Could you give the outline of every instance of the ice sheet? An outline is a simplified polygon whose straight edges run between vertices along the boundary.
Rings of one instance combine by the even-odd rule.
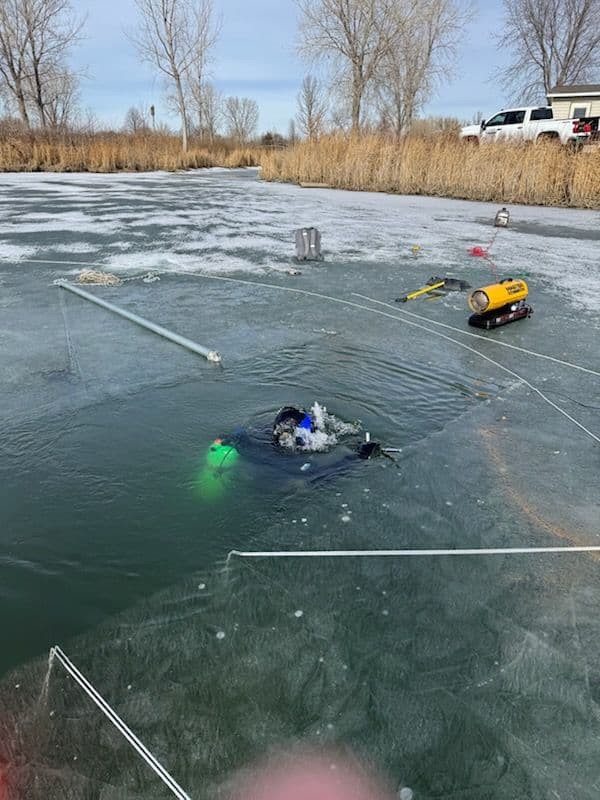
[[[308,190],[286,185],[265,185],[252,180],[253,171],[218,171],[177,174],[155,173],[143,175],[5,175],[2,200],[8,211],[17,190],[24,207],[18,218],[6,219],[0,228],[1,239],[0,257],[11,256],[6,248],[18,234],[78,232],[93,233],[103,260],[113,268],[132,269],[131,259],[121,264],[110,250],[118,250],[115,233],[125,229],[125,241],[133,232],[141,238],[132,258],[149,259],[148,249],[170,253],[170,263],[162,263],[164,271],[226,269],[229,257],[232,269],[254,272],[257,267],[288,260],[292,252],[295,227],[316,224],[323,232],[323,246],[329,260],[346,263],[396,263],[404,269],[413,243],[422,246],[418,259],[434,263],[439,269],[483,279],[492,277],[488,266],[466,256],[468,248],[476,244],[486,245],[494,233],[492,222],[497,208],[493,204],[324,190]],[[490,253],[502,274],[522,274],[532,277],[571,306],[600,312],[600,274],[595,257],[600,217],[599,212],[533,207],[511,208],[511,226],[501,232]],[[53,212],[35,210],[51,199]],[[188,252],[198,257],[195,268],[185,256]],[[57,201],[67,205],[56,210]]]

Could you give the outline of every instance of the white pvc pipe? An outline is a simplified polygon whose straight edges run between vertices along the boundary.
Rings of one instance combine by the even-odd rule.
[[[217,363],[221,362],[221,357],[218,352],[204,347],[184,337],[133,313],[119,307],[92,294],[68,282],[60,280],[56,285],[100,306],[136,324],[205,358],[209,361]]]
[[[600,546],[568,546],[493,548],[433,549],[381,550],[335,550],[313,551],[242,551],[234,550],[230,551],[227,557],[227,564],[233,556],[244,558],[318,558],[371,557],[419,557],[428,556],[432,557],[449,556],[475,556],[545,554],[591,553],[600,552]]]

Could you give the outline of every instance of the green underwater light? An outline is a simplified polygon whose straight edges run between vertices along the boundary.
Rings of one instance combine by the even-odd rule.
[[[211,501],[220,498],[226,490],[231,472],[240,457],[237,449],[232,445],[223,443],[222,439],[216,439],[210,446],[206,454],[204,466],[198,473],[195,483],[195,487],[202,500]]]

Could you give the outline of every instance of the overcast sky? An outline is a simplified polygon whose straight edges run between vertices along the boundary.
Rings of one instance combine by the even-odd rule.
[[[307,69],[294,53],[297,13],[293,0],[214,0],[215,11],[222,17],[222,30],[211,69],[213,82],[223,93],[251,97],[257,100],[260,108],[260,132],[273,129],[286,134],[290,118],[294,116],[299,85]],[[82,106],[92,110],[104,124],[120,126],[128,108],[133,105],[156,105],[158,121],[175,122],[166,110],[161,81],[147,65],[141,64],[124,32],[136,26],[137,13],[133,0],[72,0],[74,7],[87,17],[84,30],[86,38],[73,53],[72,61],[87,72],[82,87]],[[425,109],[426,114],[449,116],[470,120],[477,110],[488,116],[509,101],[493,78],[494,70],[503,59],[496,49],[492,35],[501,23],[501,3],[478,0],[473,21],[468,27],[459,55],[456,72],[451,82],[442,87]]]

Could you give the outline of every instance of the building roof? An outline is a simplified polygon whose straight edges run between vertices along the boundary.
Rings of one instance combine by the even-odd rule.
[[[548,97],[563,95],[585,95],[600,94],[600,84],[578,84],[576,85],[558,85],[552,88],[548,93]]]

